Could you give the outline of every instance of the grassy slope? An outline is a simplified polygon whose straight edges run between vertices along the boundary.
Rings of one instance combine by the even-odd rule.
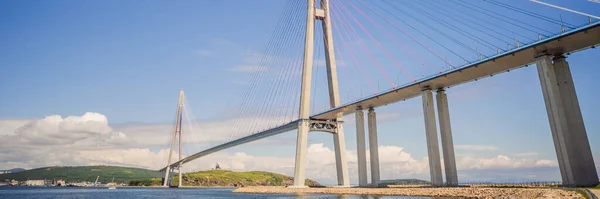
[[[209,170],[207,171],[202,171],[183,174],[183,185],[186,186],[237,186],[243,185],[244,186],[284,186],[293,184],[293,179],[292,177],[274,173],[258,171],[240,172],[234,172],[226,170]],[[316,181],[308,180],[304,183],[309,186],[321,186]],[[178,177],[176,174],[172,179],[172,184],[175,185],[178,183]]]
[[[135,179],[148,179],[157,176],[157,172],[152,170],[125,167],[107,166],[80,166],[76,167],[47,167],[28,170],[16,173],[6,174],[0,174],[0,180],[13,179],[20,181],[31,179],[33,180],[38,179],[62,179],[68,182],[76,182],[83,181],[94,182],[97,176],[100,176],[99,181],[104,183],[111,182],[113,177],[115,182],[121,183],[122,182],[128,182]]]

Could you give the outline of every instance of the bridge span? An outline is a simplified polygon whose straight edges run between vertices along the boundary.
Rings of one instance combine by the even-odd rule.
[[[373,112],[373,126],[375,114],[372,109],[423,95],[425,117],[432,182],[434,186],[443,186],[435,123],[435,115],[433,108],[431,96],[432,91],[438,91],[438,109],[447,102],[443,90],[457,85],[506,72],[536,63],[539,72],[551,126],[561,172],[561,176],[565,185],[585,185],[582,175],[589,175],[582,172],[591,172],[588,168],[576,167],[577,163],[590,163],[583,157],[573,153],[576,147],[572,145],[578,142],[575,138],[588,140],[584,130],[574,137],[567,139],[564,134],[577,127],[572,127],[572,123],[580,122],[565,118],[565,114],[570,115],[580,115],[578,104],[575,111],[566,110],[567,113],[556,113],[557,106],[562,106],[571,102],[557,100],[565,97],[560,95],[575,95],[574,90],[570,93],[564,93],[570,88],[551,88],[557,79],[565,78],[571,81],[569,72],[568,77],[562,77],[558,70],[551,71],[550,79],[544,76],[553,65],[549,60],[554,57],[554,65],[559,64],[568,65],[564,59],[566,55],[589,48],[596,48],[600,43],[600,22],[595,22],[530,44],[518,47],[502,53],[492,56],[422,79],[361,99],[341,105],[311,116],[307,119],[298,119],[271,129],[266,130],[198,152],[171,164],[159,171],[164,172],[171,168],[178,168],[183,164],[215,152],[243,144],[297,129],[303,121],[309,122],[312,130],[328,131],[328,124],[337,120],[340,116],[359,112],[362,117],[362,109],[370,109],[369,113]],[[442,150],[444,154],[444,160],[454,161],[454,155],[447,107],[446,103],[446,108],[440,119],[440,128],[442,139]],[[457,185],[455,162],[445,162],[446,168],[447,185]],[[365,171],[359,171],[360,185],[365,185],[366,175]],[[366,160],[359,160],[359,170],[366,164]],[[357,128],[364,128],[364,121],[357,122]]]

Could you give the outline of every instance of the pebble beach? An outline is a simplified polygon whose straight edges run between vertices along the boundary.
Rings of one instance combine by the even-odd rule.
[[[234,190],[234,192],[241,193],[267,193],[280,194],[284,193],[317,194],[332,194],[355,195],[370,195],[393,196],[413,196],[436,197],[451,197],[474,198],[583,198],[581,195],[573,191],[569,191],[556,188],[487,188],[471,187],[449,188],[339,188],[335,187],[317,188],[294,188],[294,189],[283,187],[261,186],[244,187]]]

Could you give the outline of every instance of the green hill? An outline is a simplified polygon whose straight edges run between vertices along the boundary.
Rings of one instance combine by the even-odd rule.
[[[33,180],[48,179],[64,179],[67,183],[74,182],[79,182],[83,181],[94,182],[97,176],[100,176],[99,181],[104,183],[111,182],[114,176],[114,182],[121,183],[127,183],[132,180],[141,179],[147,179],[158,176],[156,171],[138,168],[110,166],[77,166],[73,167],[46,167],[22,171],[23,172],[4,174],[0,174],[0,180],[3,181],[6,179],[14,179],[20,181],[29,179]]]
[[[215,186],[230,187],[243,186],[285,186],[293,184],[293,179],[292,177],[274,173],[258,171],[240,172],[236,172],[225,170],[209,170],[205,171],[202,171],[190,173],[185,173],[182,178],[184,186],[208,186],[206,187]],[[143,185],[160,185],[160,178],[154,178],[142,181],[133,181],[129,184],[138,186]],[[320,186],[320,184],[315,181],[307,179],[305,183],[308,186]],[[178,175],[174,175],[171,180],[171,185],[178,185]]]
[[[430,182],[428,181],[417,179],[391,179],[387,180],[381,180],[379,184],[380,185],[403,185],[420,184],[430,184]]]

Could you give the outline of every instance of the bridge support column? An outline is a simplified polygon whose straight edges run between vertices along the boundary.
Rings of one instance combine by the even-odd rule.
[[[172,175],[172,167],[171,169],[170,167],[165,169],[165,174],[164,178],[163,185],[164,186],[166,187],[171,186],[171,182],[170,182]]]
[[[183,187],[182,182],[182,164],[179,164],[178,169],[178,187]]]
[[[377,187],[380,181],[380,169],[379,165],[378,144],[377,134],[376,117],[376,113],[375,113],[373,108],[369,108],[368,113],[368,119],[369,141],[370,158],[371,174],[371,184],[372,186]]]
[[[168,176],[168,169],[170,168],[165,168],[165,169],[164,173],[159,174],[162,175],[163,182],[163,186],[167,186]]]
[[[169,181],[171,176],[171,168],[172,170],[171,163],[171,159],[173,151],[173,148],[175,141],[177,130],[178,129],[175,129],[175,133],[173,135],[171,144],[171,148],[169,152],[169,155],[167,167],[165,169],[165,179],[163,183],[163,186],[168,186],[170,185]],[[177,126],[179,120],[176,119],[176,124]],[[178,108],[177,115],[179,115],[179,110]]]
[[[356,118],[356,126],[357,152],[358,172],[359,186],[363,187],[368,185],[367,175],[366,156],[365,130],[364,125],[364,113],[362,109],[358,109],[355,114]]]
[[[340,121],[337,126],[336,133],[332,136],[334,136],[334,143],[336,163],[337,176],[338,180],[338,184],[339,186],[348,187],[350,186],[349,179],[349,177],[347,165],[347,158],[346,151],[344,134],[343,130],[343,126]]]
[[[165,168],[165,173],[164,177],[163,186],[165,186],[165,187],[169,185],[168,183],[169,179],[170,175],[169,177],[170,171],[169,173],[170,168],[168,165],[166,169]]]
[[[550,55],[544,55],[536,58],[536,63],[540,80],[552,134],[562,179],[564,186],[596,186],[598,183],[598,178],[582,116],[569,66],[563,55],[555,56],[552,63]]]
[[[340,106],[339,91],[337,73],[337,68],[334,50],[334,45],[330,14],[330,7],[329,0],[319,0],[321,8],[317,11],[322,11],[322,15],[317,13],[314,18],[322,20],[322,26],[325,51],[324,50],[327,72],[328,86],[330,103],[330,107],[333,108]],[[334,139],[338,185],[346,187],[350,186],[347,166],[345,141],[344,137],[343,124],[341,123],[343,115],[339,113],[336,118],[338,125]],[[311,1],[315,0],[308,0]]]
[[[437,91],[436,97],[437,107],[439,120],[441,141],[442,143],[442,150],[444,162],[444,166],[446,178],[446,186],[458,186],[458,181],[453,142],[452,135],[450,119],[448,105],[447,96],[442,88]]]
[[[296,151],[294,174],[294,185],[289,188],[306,188],[305,182],[306,176],[306,164],[307,140],[309,129],[310,97],[312,74],[312,63],[314,51],[314,45],[313,47],[314,37],[315,5],[315,1],[311,0],[308,0],[307,11],[306,33],[305,38],[304,55],[302,77],[301,94],[300,99],[299,118],[297,138]]]
[[[309,120],[301,120],[298,127],[297,142],[296,154],[295,158],[294,179],[294,185],[289,188],[308,188],[305,184],[306,174],[306,165],[307,145],[307,141],[309,128]]]
[[[432,186],[443,186],[439,148],[438,143],[436,122],[434,108],[433,99],[431,90],[427,89],[422,91],[422,99],[425,125],[428,154],[430,173],[430,175]]]

